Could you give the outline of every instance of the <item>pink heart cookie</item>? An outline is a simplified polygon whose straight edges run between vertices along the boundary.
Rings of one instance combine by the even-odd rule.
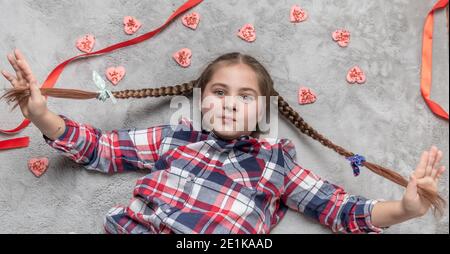
[[[365,82],[366,81],[366,77],[364,73],[358,66],[354,66],[348,71],[347,76],[346,78],[349,83],[356,83],[361,84]]]
[[[200,21],[200,16],[198,13],[194,12],[192,12],[192,13],[184,15],[182,18],[182,24],[189,28],[190,28],[194,30],[196,29]]]
[[[305,87],[301,87],[299,90],[298,96],[298,100],[299,104],[306,104],[313,103],[315,102],[317,97],[313,91],[309,88]]]
[[[94,46],[95,42],[95,36],[91,34],[86,34],[78,39],[76,43],[76,47],[81,51],[86,53],[90,53],[92,50]]]
[[[256,37],[256,31],[253,25],[251,24],[246,24],[238,31],[237,35],[242,39],[248,42],[252,42],[255,41]]]
[[[39,177],[41,176],[45,173],[48,168],[49,162],[48,158],[44,157],[40,157],[42,158],[32,158],[28,160],[28,167],[31,172],[37,177]]]
[[[125,16],[123,20],[125,34],[131,35],[135,33],[142,25],[140,21],[135,18],[131,16]]]
[[[111,67],[107,68],[106,73],[105,73],[107,78],[113,85],[117,85],[123,78],[124,77],[126,72],[124,67],[122,66],[118,66],[116,67]]]
[[[183,48],[176,52],[172,55],[174,59],[180,66],[184,67],[188,67],[191,63],[192,52],[191,51],[189,48]]]
[[[290,21],[293,23],[298,23],[304,21],[308,18],[308,13],[303,9],[297,5],[293,5],[291,8],[290,13]]]
[[[332,36],[333,40],[337,42],[339,46],[344,47],[345,47],[349,44],[350,38],[350,32],[347,30],[342,29],[338,29],[332,33]]]

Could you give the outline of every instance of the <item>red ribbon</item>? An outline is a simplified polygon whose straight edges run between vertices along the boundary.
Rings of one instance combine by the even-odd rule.
[[[19,137],[21,138],[7,139],[9,140],[0,141],[0,150],[4,150],[16,148],[27,147],[29,144],[29,137]]]
[[[201,3],[204,0],[189,0],[180,7],[167,19],[165,23],[156,29],[147,33],[132,39],[112,45],[103,49],[97,51],[79,55],[71,58],[58,65],[48,76],[44,83],[43,82],[42,88],[50,88],[54,86],[60,75],[66,66],[70,63],[79,59],[95,55],[100,55],[114,51],[114,50],[130,46],[147,40],[151,38],[157,34],[161,31],[174,19],[181,14],[190,9]],[[26,136],[17,138],[0,141],[0,150],[25,147],[29,146],[29,137]],[[10,130],[6,130],[0,129],[0,133],[7,134],[14,134],[20,132],[30,124],[30,121],[28,119],[24,119],[20,125],[15,128]]]
[[[449,121],[449,114],[437,103],[430,99],[431,84],[432,72],[432,43],[434,20],[434,12],[439,9],[444,8],[448,5],[448,0],[439,0],[433,7],[427,15],[424,27],[423,34],[422,55],[421,78],[421,83],[420,85],[421,93],[426,103],[433,113]]]

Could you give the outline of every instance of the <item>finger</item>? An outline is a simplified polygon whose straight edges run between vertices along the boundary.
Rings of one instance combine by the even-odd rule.
[[[25,58],[25,57],[19,49],[15,49],[14,52],[17,61],[16,61],[19,67],[23,73],[24,77],[28,82],[32,82],[34,78],[34,76],[28,63]]]
[[[421,156],[421,158],[417,166],[415,172],[414,170],[414,174],[417,178],[421,178],[423,177],[425,173],[425,169],[428,161],[428,157],[429,157],[428,151],[424,151]]]
[[[17,63],[18,65],[21,69],[23,73],[23,75],[26,81],[30,83],[35,82],[36,82],[36,80],[31,70],[31,69],[26,61],[22,60],[18,60]]]
[[[12,84],[16,82],[14,82],[16,78],[16,77],[6,71],[2,70],[1,72],[2,74],[5,78],[6,79],[10,82],[13,87],[14,87],[14,84]]]
[[[436,156],[436,151],[435,146],[432,146],[431,150],[430,148],[429,156],[427,164],[425,171],[425,176],[429,176],[431,175],[432,167],[433,164]]]
[[[14,54],[17,60],[25,60],[25,58],[23,54],[20,50],[16,48],[14,51]]]
[[[36,80],[32,72],[31,73],[31,68],[29,68],[28,64],[23,62],[20,59],[18,62],[19,67],[22,69],[23,75],[23,76],[28,83],[35,83],[36,81]]]
[[[417,179],[416,178],[417,185],[420,187],[430,188],[435,181],[430,177],[423,177],[425,178]]]
[[[34,100],[39,99],[42,95],[40,91],[40,90],[35,82],[30,82],[32,83],[29,83],[31,94],[31,99]]]
[[[433,168],[431,174],[432,179],[434,179],[435,180],[439,170],[438,168]]]
[[[8,54],[7,57],[8,60],[15,71],[17,76],[17,79],[20,80],[23,78],[21,69],[19,67],[17,64],[17,62],[13,54]]]
[[[414,198],[418,195],[417,190],[417,181],[416,177],[412,174],[410,177],[410,180],[406,188],[405,195],[406,196],[411,197],[409,198]]]
[[[432,170],[433,170],[437,169],[440,162],[442,158],[443,154],[441,150],[438,150],[436,154],[436,158],[434,162],[433,161]]]
[[[436,175],[435,178],[437,180],[439,180],[442,175],[445,171],[445,166],[441,166],[439,170],[438,170]]]

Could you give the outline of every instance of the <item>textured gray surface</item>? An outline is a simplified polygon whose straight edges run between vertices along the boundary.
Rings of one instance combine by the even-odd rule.
[[[179,19],[166,30],[150,41],[105,56],[79,61],[69,66],[59,79],[57,87],[94,89],[90,78],[92,70],[102,71],[110,65],[124,65],[129,72],[116,89],[131,89],[181,83],[195,78],[209,60],[229,51],[239,51],[250,54],[261,60],[272,74],[279,92],[312,126],[338,144],[356,153],[364,154],[370,160],[392,168],[407,176],[417,163],[421,152],[434,143],[446,153],[442,163],[448,168],[449,131],[448,123],[435,117],[426,106],[419,92],[422,24],[427,13],[435,1],[396,0],[392,1],[351,0],[327,1],[254,1],[206,1],[194,9],[203,16],[198,28],[195,32],[182,26]],[[0,233],[102,233],[103,216],[112,205],[128,203],[136,180],[143,172],[109,176],[88,172],[67,159],[61,157],[44,142],[38,129],[31,125],[21,133],[31,136],[30,148],[0,152]],[[0,69],[9,68],[5,55],[16,47],[24,52],[39,80],[43,82],[47,74],[59,63],[78,53],[74,46],[75,40],[84,33],[94,33],[97,38],[96,50],[131,37],[124,34],[121,25],[123,16],[132,15],[144,22],[139,35],[160,25],[184,1],[112,1],[90,0],[38,1],[24,0],[20,1],[0,0]],[[401,199],[403,189],[365,170],[355,179],[346,160],[307,136],[297,134],[285,121],[280,121],[280,136],[292,138],[296,146],[298,163],[332,182],[342,186],[349,192],[370,198]],[[49,109],[106,130],[130,127],[147,127],[168,122],[169,99],[156,99],[123,101],[114,107],[94,100],[82,102],[50,99]],[[432,97],[448,111],[449,105],[448,39],[443,11],[436,13]],[[449,233],[448,204],[445,216],[436,220],[430,213],[424,217],[391,227],[385,233]],[[290,212],[272,233],[330,233],[327,229],[297,213]],[[35,156],[49,156],[51,165],[47,173],[38,180],[27,170],[26,159]],[[347,68],[359,64],[366,72],[368,80],[363,86],[349,86],[345,80]],[[305,106],[297,105],[295,93],[300,85],[310,86],[318,95],[317,103]],[[178,66],[169,56],[183,46],[193,49],[192,67],[185,69]],[[22,119],[19,110],[11,113],[4,103],[0,108],[0,128],[14,128]],[[292,4],[300,4],[309,12],[310,18],[302,24],[291,24],[287,17]],[[254,23],[258,38],[250,45],[235,36],[237,29],[247,22]],[[352,38],[348,48],[340,48],[331,39],[331,32],[342,27],[350,29]],[[441,188],[443,196],[448,200],[448,173],[443,176]],[[1,87],[8,87],[7,82],[1,82]],[[1,140],[8,137],[0,134]]]

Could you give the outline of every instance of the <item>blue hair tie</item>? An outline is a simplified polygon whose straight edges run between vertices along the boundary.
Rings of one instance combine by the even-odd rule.
[[[354,176],[358,176],[360,173],[360,171],[359,166],[363,166],[363,164],[361,163],[365,162],[365,157],[357,154],[354,155],[349,157],[347,157],[345,158],[351,162],[352,169],[353,167],[353,172]]]

